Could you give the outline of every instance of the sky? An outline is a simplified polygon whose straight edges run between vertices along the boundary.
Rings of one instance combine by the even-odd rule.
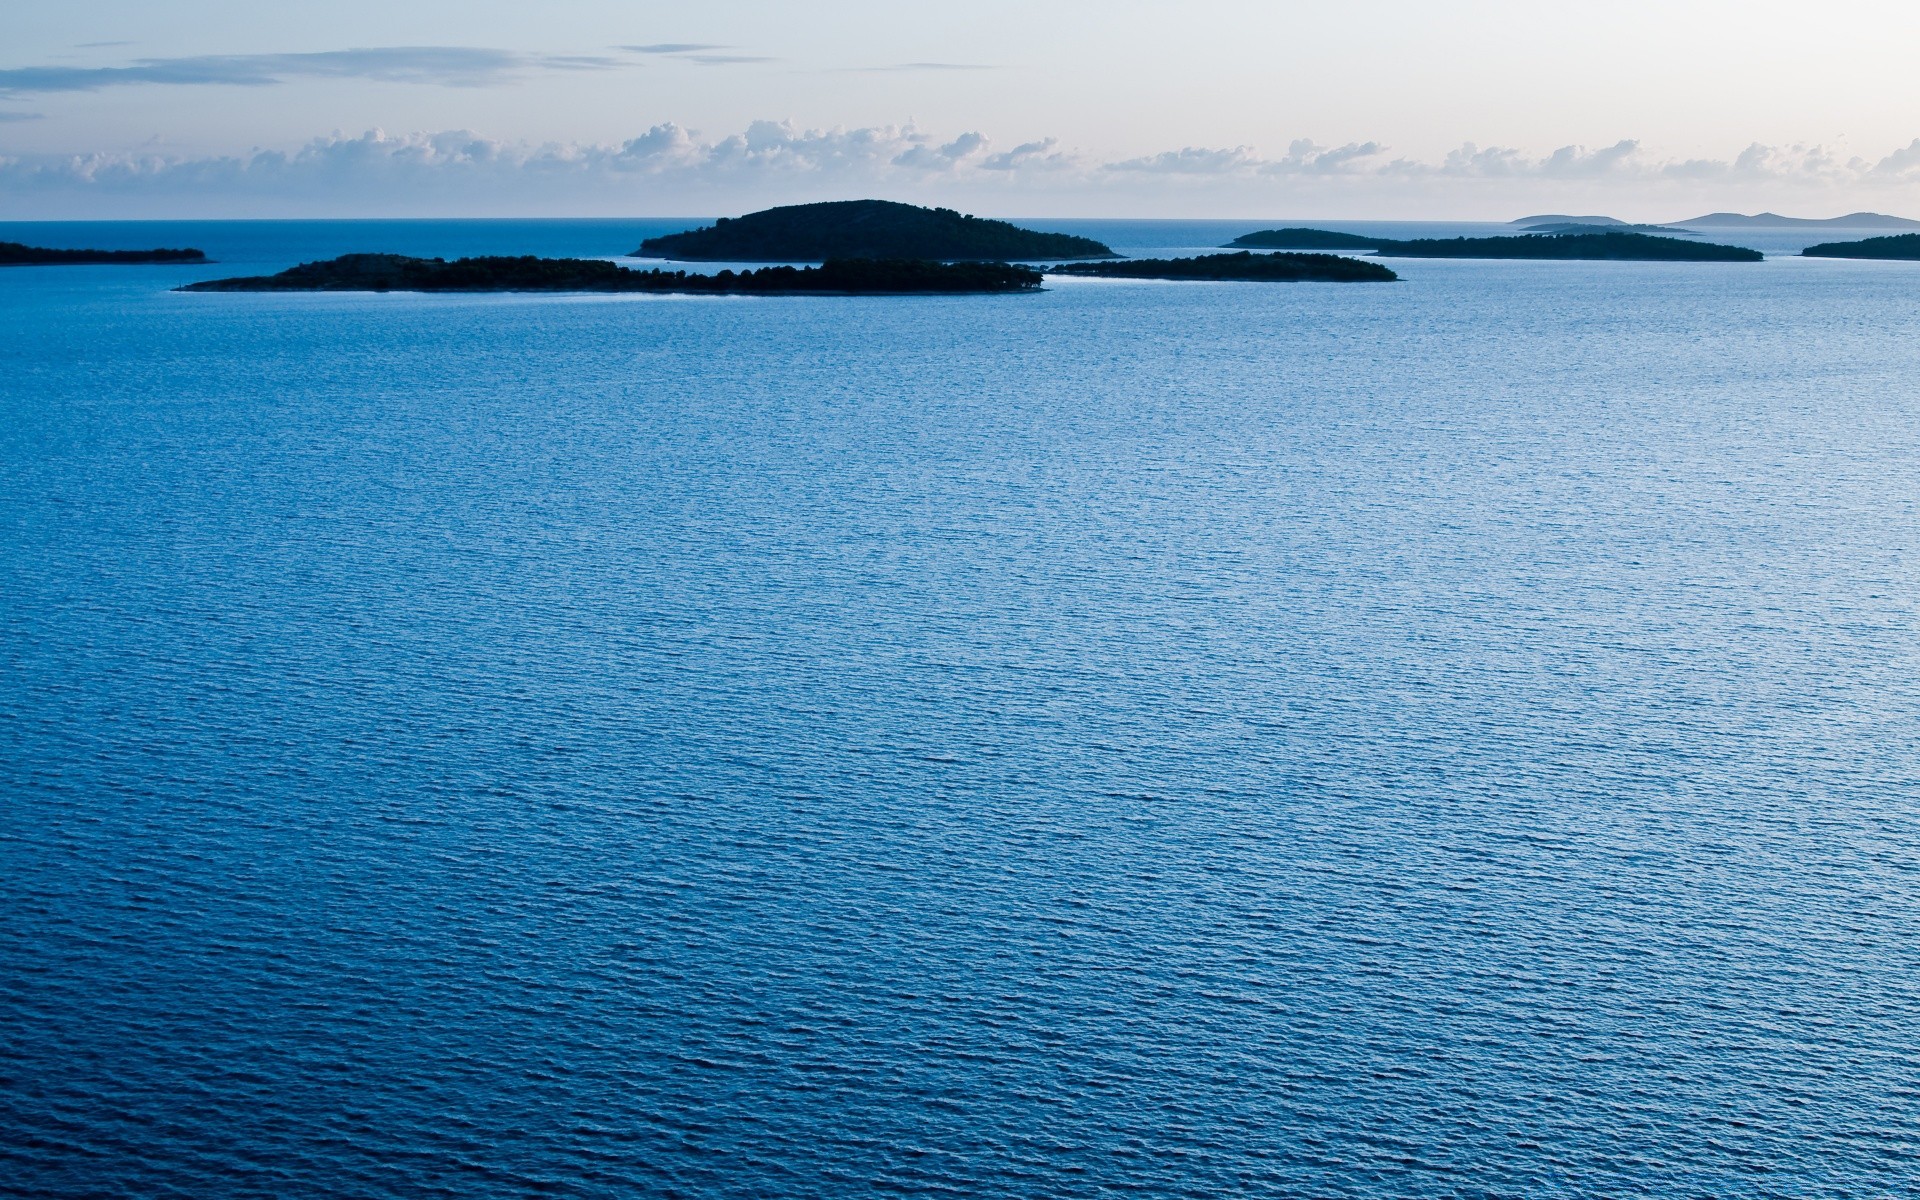
[[[990,215],[1501,220],[1546,211],[1672,221],[1717,209],[1825,216],[1867,208],[1920,217],[1920,6],[1868,0],[1635,3],[1355,0],[1340,5],[1234,0],[991,0],[926,7],[863,0],[525,1],[67,0],[57,5],[0,0],[0,218],[489,215],[706,216],[809,200],[870,196],[943,203]]]

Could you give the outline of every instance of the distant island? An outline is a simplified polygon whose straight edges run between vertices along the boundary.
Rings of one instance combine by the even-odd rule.
[[[1259,254],[1245,251],[1190,258],[1064,263],[1046,269],[1048,274],[1108,278],[1277,282],[1390,282],[1399,279],[1394,272],[1378,263],[1327,254]]]
[[[1920,232],[1900,235],[1876,237],[1855,241],[1827,243],[1810,246],[1800,252],[1803,257],[1920,261]]]
[[[1118,257],[1107,245],[1084,237],[1027,230],[1006,222],[964,215],[950,209],[922,207],[877,199],[776,207],[732,219],[722,218],[712,226],[645,240],[634,255],[688,261],[811,262],[842,258],[1014,261]]]
[[[1552,225],[1607,226],[1626,228],[1630,223],[1610,216],[1596,215],[1583,216],[1563,214],[1537,214],[1514,220],[1508,223],[1513,226],[1525,227]]]
[[[1379,239],[1370,243],[1382,257],[1479,259],[1746,262],[1763,261],[1762,253],[1749,249],[1609,229],[1597,232],[1468,238],[1397,240]]]
[[[1292,227],[1258,231],[1240,236],[1227,243],[1227,248],[1246,248],[1293,250],[1371,249],[1381,244],[1381,239],[1318,229]]]
[[[1675,227],[1645,224],[1628,224],[1620,222],[1593,223],[1573,221],[1561,222],[1549,222],[1524,226],[1521,232],[1553,234],[1623,232],[1692,236],[1691,231]]]
[[[302,264],[275,275],[234,278],[193,283],[176,290],[191,292],[262,292],[319,291],[684,293],[689,294],[820,294],[824,295],[1000,293],[1038,290],[1043,280],[1039,271],[1003,263],[943,263],[920,260],[832,260],[819,267],[772,266],[738,273],[726,269],[712,275],[660,270],[636,271],[603,260],[524,257],[473,257],[451,261],[386,254],[351,254],[330,260]]]
[[[1858,212],[1838,217],[1822,219],[1792,218],[1769,212],[1751,215],[1720,212],[1671,223],[1679,226],[1718,228],[1872,228],[1920,230],[1920,221],[1869,212]]]
[[[58,249],[35,247],[13,242],[0,242],[0,265],[152,264],[157,263],[204,263],[208,261],[203,251],[196,249],[109,250],[83,249]]]
[[[1760,262],[1765,255],[1750,249],[1627,232],[1598,232],[1483,238],[1428,239],[1382,243],[1379,253],[1388,257],[1524,259],[1543,260],[1660,261],[1707,262]]]

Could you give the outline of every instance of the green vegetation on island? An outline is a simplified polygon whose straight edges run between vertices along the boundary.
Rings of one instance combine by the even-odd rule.
[[[715,225],[645,240],[635,255],[689,261],[772,262],[812,262],[843,258],[1011,261],[1117,257],[1111,249],[1098,241],[1072,235],[1030,231],[1003,221],[967,216],[950,209],[921,207],[889,201],[859,200],[778,207],[731,219],[721,218]]]
[[[1855,241],[1827,243],[1810,246],[1800,252],[1803,257],[1920,261],[1920,234],[1910,234],[1876,237]]]
[[[1245,248],[1291,250],[1371,249],[1381,244],[1381,239],[1324,230],[1297,227],[1258,231],[1240,236],[1227,244],[1228,248]]]
[[[1389,257],[1558,260],[1714,262],[1760,262],[1764,257],[1760,252],[1745,248],[1610,230],[1603,232],[1572,233],[1481,238],[1423,239],[1379,243],[1379,254]]]
[[[682,271],[632,270],[604,260],[525,257],[474,257],[451,261],[386,254],[350,254],[335,259],[303,264],[274,275],[214,280],[187,285],[177,290],[199,292],[366,291],[462,292],[570,292],[728,294],[820,294],[825,295],[1003,293],[1038,290],[1042,274],[1028,268],[996,262],[943,263],[920,260],[835,259],[817,267],[772,266],[750,271],[691,274]]]
[[[110,250],[40,248],[13,242],[0,242],[0,265],[43,265],[204,263],[208,261],[204,252],[197,249]]]
[[[1397,280],[1397,274],[1378,263],[1327,254],[1257,254],[1242,252],[1189,258],[1058,264],[1047,269],[1048,274],[1107,278],[1273,282],[1388,282]]]

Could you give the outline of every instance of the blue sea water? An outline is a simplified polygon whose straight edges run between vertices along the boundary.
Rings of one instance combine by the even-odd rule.
[[[0,226],[0,240],[207,248],[218,267],[12,268],[0,280],[0,1192],[29,1197],[1882,1196],[1920,1190],[1920,265],[1782,258],[1755,265],[1402,261],[1396,286],[1055,281],[1042,295],[944,298],[177,295],[175,284],[355,250],[619,255],[676,221]],[[1136,254],[1213,246],[1257,224],[1070,222]]]

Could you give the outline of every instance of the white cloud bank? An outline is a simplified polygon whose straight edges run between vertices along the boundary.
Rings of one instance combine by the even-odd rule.
[[[1001,149],[978,131],[941,139],[907,125],[821,130],[762,120],[740,133],[708,138],[668,122],[620,144],[507,143],[466,132],[331,135],[295,148],[203,157],[135,153],[0,157],[0,218],[456,215],[706,215],[808,200],[874,195],[968,205],[982,211],[1036,215],[1506,218],[1537,210],[1602,211],[1637,219],[1680,219],[1711,208],[1789,209],[1820,216],[1862,207],[1920,210],[1920,140],[1875,158],[1844,156],[1826,147],[1753,145],[1724,159],[1662,157],[1629,140],[1595,150],[1571,145],[1543,154],[1469,144],[1430,160],[1403,156],[1374,141],[1327,146],[1300,139],[1273,156],[1252,147],[1187,147],[1139,157],[1106,160],[1042,138]]]

